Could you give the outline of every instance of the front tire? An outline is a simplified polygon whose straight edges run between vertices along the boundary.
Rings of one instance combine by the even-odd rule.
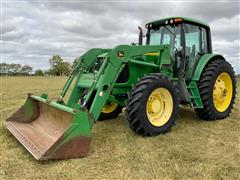
[[[175,123],[176,116],[179,108],[179,100],[176,88],[173,84],[167,77],[156,74],[151,74],[142,78],[133,88],[129,96],[129,101],[127,107],[127,119],[129,123],[130,128],[135,132],[144,136],[152,136],[168,132]]]
[[[117,117],[122,111],[122,109],[123,107],[114,102],[110,102],[106,104],[103,108],[99,118],[98,121],[101,121],[113,119]]]
[[[197,83],[203,104],[203,108],[195,109],[196,113],[201,119],[208,120],[213,120],[222,119],[228,117],[233,107],[236,91],[236,81],[233,69],[231,65],[224,60],[220,59],[218,60],[214,60],[209,62],[204,69],[201,75],[200,79]]]

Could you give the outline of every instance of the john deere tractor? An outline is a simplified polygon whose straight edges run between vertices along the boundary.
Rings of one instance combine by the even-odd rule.
[[[146,23],[146,34],[143,34],[142,28],[139,27],[139,40],[137,44],[125,45],[120,45],[110,49],[95,48],[91,49],[75,60],[72,72],[63,89],[57,101],[51,101],[45,93],[39,96],[29,93],[25,104],[4,122],[6,127],[37,160],[57,159],[63,159],[87,156],[91,140],[91,131],[93,124],[100,120],[116,118],[122,112],[122,108],[126,107],[127,120],[131,130],[143,136],[154,136],[168,132],[175,123],[180,104],[193,108],[201,119],[208,120],[216,120],[226,118],[233,108],[236,90],[236,83],[233,69],[223,56],[218,54],[213,54],[212,49],[210,27],[206,24],[192,19],[180,17],[172,17]],[[64,98],[67,92],[71,93],[68,99]],[[146,37],[146,44],[143,45],[143,37]],[[72,83],[71,91],[67,91]]]

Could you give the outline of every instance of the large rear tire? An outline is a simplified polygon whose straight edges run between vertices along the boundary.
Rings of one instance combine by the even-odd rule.
[[[233,107],[236,91],[236,81],[233,69],[231,65],[224,60],[220,59],[218,60],[214,60],[209,62],[204,69],[198,82],[198,86],[203,104],[203,108],[199,108],[195,110],[197,114],[201,119],[208,120],[214,120],[226,118],[230,114]]]
[[[127,119],[129,123],[130,128],[135,132],[144,136],[152,136],[168,132],[175,123],[176,117],[179,107],[179,100],[176,87],[173,84],[168,78],[164,76],[160,76],[159,74],[150,74],[150,75],[143,77],[133,88],[129,96],[129,101],[127,107]]]

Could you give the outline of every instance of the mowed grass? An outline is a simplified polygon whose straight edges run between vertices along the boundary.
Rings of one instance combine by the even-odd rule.
[[[42,92],[47,92],[51,98],[57,98],[64,83],[67,78],[51,77],[1,77],[1,108],[0,141],[0,179],[106,179],[212,179],[240,179],[240,92],[238,92],[234,110],[230,117],[224,120],[219,121],[207,122],[199,119],[192,109],[182,108],[177,118],[177,124],[172,128],[171,132],[161,135],[155,137],[147,138],[137,135],[130,130],[123,114],[116,119],[95,124],[92,131],[93,132],[91,150],[88,157],[84,158],[59,161],[52,161],[40,162],[35,160],[16,140],[3,126],[3,121],[19,108],[25,101],[28,91],[41,96]],[[240,88],[240,83],[238,80],[238,88]]]

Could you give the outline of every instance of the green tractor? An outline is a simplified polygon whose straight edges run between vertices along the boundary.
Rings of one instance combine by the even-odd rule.
[[[120,45],[110,49],[93,48],[88,51],[80,57],[76,59],[70,76],[63,88],[58,101],[51,101],[45,93],[39,97],[29,93],[25,104],[5,121],[5,126],[37,160],[76,158],[87,156],[91,140],[91,129],[94,123],[100,120],[116,118],[122,112],[122,108],[126,107],[127,120],[131,130],[143,136],[154,136],[168,132],[175,123],[180,104],[193,108],[201,119],[208,120],[216,120],[226,118],[230,113],[233,107],[236,91],[236,82],[233,69],[222,55],[212,53],[212,49],[210,27],[206,24],[192,19],[180,17],[172,17],[146,23],[147,32],[145,36],[139,26],[139,44]],[[143,45],[143,37],[146,37],[146,45]],[[64,98],[67,92],[69,92],[69,98]],[[71,85],[71,93],[69,90]]]

